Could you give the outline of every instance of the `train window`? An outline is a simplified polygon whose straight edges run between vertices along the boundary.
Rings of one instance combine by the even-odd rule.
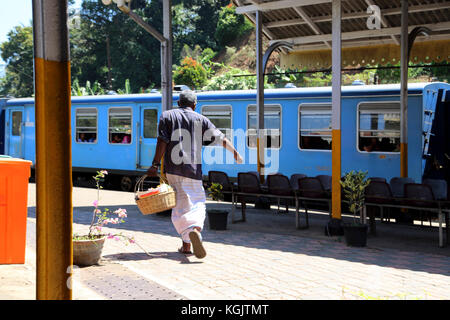
[[[227,138],[231,141],[232,133],[231,131],[232,127],[232,107],[229,105],[220,105],[208,106],[204,105],[206,106],[202,106],[201,112],[205,116],[223,133],[224,133]]]
[[[331,134],[331,105],[327,104],[307,104],[309,105],[302,104],[299,109],[299,148],[306,150],[331,150],[332,135]]]
[[[94,108],[77,108],[76,111],[76,141],[82,143],[95,143],[97,139],[97,110]]]
[[[157,117],[157,110],[155,109],[145,109],[144,112],[144,138],[156,138],[157,136],[157,124],[158,126]]]
[[[109,143],[115,143],[130,144],[132,136],[131,137],[132,129],[132,113],[131,108],[125,108],[115,107],[109,109]]]
[[[264,105],[264,117],[265,145],[266,148],[281,148],[281,105]],[[247,111],[247,146],[250,148],[257,148],[257,116],[256,105],[249,105]]]
[[[21,134],[22,115],[22,111],[13,111],[12,114],[12,135],[15,136],[20,136]]]
[[[364,152],[399,152],[400,148],[400,107],[399,103],[368,103],[359,105],[359,117],[358,150]]]

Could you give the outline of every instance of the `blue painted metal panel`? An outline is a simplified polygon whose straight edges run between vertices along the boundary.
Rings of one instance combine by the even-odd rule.
[[[0,98],[0,154],[5,154],[5,109],[6,103],[8,99],[6,98]]]
[[[161,113],[160,106],[161,95],[157,94],[140,95],[77,97],[72,97],[72,163],[73,167],[134,171],[143,172],[150,164],[153,158],[156,139],[143,137],[143,113],[146,108],[157,108],[159,117]],[[295,173],[302,173],[312,176],[323,174],[331,175],[331,151],[300,150],[298,144],[298,127],[299,105],[303,103],[331,103],[331,88],[297,88],[293,89],[265,90],[265,104],[281,104],[281,150],[269,150],[265,158],[272,161],[266,166],[273,172],[279,172],[288,176]],[[357,151],[358,134],[357,129],[358,105],[363,102],[374,102],[399,101],[400,85],[343,87],[342,112],[342,174],[350,170],[369,170],[369,176],[380,176],[389,179],[400,174],[400,153],[362,152]],[[430,96],[430,92],[439,88],[449,89],[449,84],[436,83],[432,84],[409,84],[408,112],[409,134],[408,139],[409,175],[419,183],[423,172],[422,156],[423,146],[423,108],[432,108],[434,103]],[[233,130],[240,129],[244,132],[247,128],[247,106],[256,103],[256,91],[252,91],[204,92],[198,93],[198,106],[196,111],[201,112],[202,105],[223,104],[231,105],[233,109],[232,116]],[[215,159],[219,159],[218,163],[203,163],[203,174],[207,176],[208,170],[218,170],[227,172],[229,176],[236,177],[239,171],[256,171],[256,148],[247,148],[246,139],[241,137],[233,142],[248,164],[238,165],[233,162],[233,156],[222,148],[209,146],[203,148],[204,160],[207,155]],[[132,111],[132,143],[124,145],[108,143],[108,110],[114,107],[130,107]],[[24,158],[34,162],[35,158],[34,103],[33,99],[12,99],[7,102],[5,109],[10,110],[16,107],[24,107]],[[76,130],[76,108],[97,108],[97,142],[92,144],[75,142]],[[178,100],[178,95],[174,95],[174,101]]]

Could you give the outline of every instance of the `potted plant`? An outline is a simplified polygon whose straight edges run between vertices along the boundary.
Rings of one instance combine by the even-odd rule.
[[[226,230],[227,226],[228,211],[224,210],[216,209],[207,209],[208,216],[210,229],[215,230]],[[223,186],[218,183],[212,183],[208,190],[211,197],[214,201],[220,201],[224,199],[224,196],[222,192]]]
[[[360,171],[356,172],[352,170],[346,174],[340,183],[343,188],[345,197],[348,201],[348,205],[349,211],[354,215],[351,223],[343,223],[344,234],[347,245],[362,247],[366,246],[367,240],[367,232],[368,228],[366,224],[360,221],[359,222],[355,215],[363,209],[364,203],[365,188],[369,185],[371,179],[367,179],[367,172]]]
[[[86,266],[97,264],[100,260],[104,243],[107,238],[118,240],[123,239],[127,241],[127,243],[135,243],[134,239],[120,233],[118,234],[105,234],[101,232],[104,225],[111,224],[117,224],[125,222],[127,215],[126,209],[120,208],[114,211],[112,211],[106,208],[102,211],[99,207],[99,193],[101,188],[100,183],[108,173],[106,170],[97,171],[97,175],[93,177],[95,179],[97,190],[97,199],[93,203],[94,209],[91,223],[89,227],[89,231],[87,235],[83,235],[73,234],[73,265]]]

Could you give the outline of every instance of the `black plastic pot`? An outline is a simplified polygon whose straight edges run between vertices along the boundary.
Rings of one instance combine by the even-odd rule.
[[[365,247],[367,243],[367,236],[368,226],[366,225],[359,224],[355,225],[351,224],[349,225],[345,225],[343,226],[345,239],[348,246],[361,247]]]
[[[209,226],[211,230],[225,230],[227,229],[227,225],[228,211],[220,210],[207,210],[208,217],[209,221]]]

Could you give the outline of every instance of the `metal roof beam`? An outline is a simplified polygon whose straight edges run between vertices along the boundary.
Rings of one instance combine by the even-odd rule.
[[[380,16],[380,21],[384,28],[385,27],[391,27],[391,26],[387,20],[385,19],[383,15]],[[366,4],[370,6],[376,6],[376,5],[373,0],[365,0]],[[397,45],[400,45],[400,43],[396,36],[394,35],[389,36],[392,38]]]
[[[401,32],[401,27],[393,27],[389,28],[384,28],[377,30],[365,30],[350,32],[342,33],[342,40],[347,40],[363,38],[380,37],[384,36],[399,35]],[[294,45],[308,44],[313,43],[327,41],[331,41],[333,35],[329,34],[322,34],[324,35],[319,35],[299,37],[280,39],[275,39],[271,41],[280,40],[290,42]],[[445,22],[441,23],[409,26],[409,30],[419,26],[423,26],[428,28],[433,31],[448,31],[450,34],[450,22]]]
[[[354,47],[375,45],[390,44],[396,43],[390,38],[383,38],[385,39],[367,40],[353,40],[342,42],[342,47],[345,48]],[[301,45],[295,45],[293,48],[294,51],[299,52],[303,51],[320,50],[324,50],[329,48],[322,43],[318,43],[316,44],[308,44],[307,46]],[[426,37],[424,36],[418,36],[414,43],[426,41],[439,40],[447,40],[450,36],[447,34],[436,35],[431,35]]]
[[[317,35],[322,34],[324,33],[318,28],[318,27],[311,19],[301,7],[294,7],[295,12],[302,18]],[[331,48],[331,46],[328,41],[324,41],[324,44],[329,48]]]
[[[430,11],[449,9],[450,7],[450,1],[444,1],[446,2],[423,5],[417,5],[409,7],[409,13],[423,12]],[[290,19],[288,20],[276,21],[264,23],[267,28],[287,27],[285,26],[308,24],[304,19]],[[345,20],[360,18],[367,18],[369,14],[365,11],[358,11],[360,12],[344,13],[342,15],[342,19]],[[397,15],[401,13],[401,8],[390,8],[388,9],[382,9],[382,17],[390,15]],[[325,15],[327,16],[310,17],[311,21],[314,23],[328,22],[331,21],[331,15]]]
[[[241,14],[249,13],[258,11],[262,11],[262,12],[266,11],[282,9],[291,8],[300,6],[304,6],[331,2],[331,0],[283,0],[279,1],[265,2],[264,3],[242,6],[236,7],[236,13]]]

